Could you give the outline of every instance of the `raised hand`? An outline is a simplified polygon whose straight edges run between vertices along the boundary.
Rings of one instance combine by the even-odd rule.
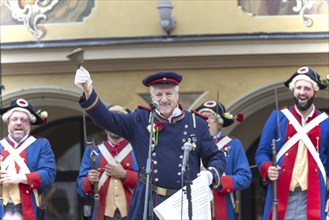
[[[77,69],[74,81],[75,85],[81,89],[85,92],[86,96],[89,96],[92,90],[92,81],[90,75],[90,74],[86,69],[81,66],[79,69]]]

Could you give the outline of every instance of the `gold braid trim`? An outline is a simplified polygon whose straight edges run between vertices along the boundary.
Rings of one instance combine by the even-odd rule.
[[[153,112],[149,112],[149,117],[148,124],[152,123],[151,122],[152,113],[151,115],[151,113]]]
[[[94,102],[89,106],[83,109],[86,111],[90,111],[89,110],[95,107],[99,100],[98,94]]]
[[[195,113],[192,113],[193,127],[194,128],[196,128],[196,122]]]
[[[215,190],[216,187],[217,189],[220,184],[220,176],[216,168],[211,166],[212,167],[208,167],[208,170],[214,170],[218,178],[218,184],[212,184],[212,185]]]

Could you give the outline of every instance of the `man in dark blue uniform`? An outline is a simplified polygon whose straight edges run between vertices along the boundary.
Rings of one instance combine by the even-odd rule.
[[[81,66],[76,72],[74,83],[85,92],[79,102],[81,106],[89,115],[96,124],[106,130],[113,132],[126,139],[132,144],[139,167],[140,180],[137,184],[134,191],[128,214],[128,219],[142,219],[144,211],[145,195],[145,170],[149,153],[149,147],[150,131],[152,130],[151,176],[153,203],[153,207],[155,207],[177,191],[182,187],[181,171],[183,154],[182,146],[188,141],[193,147],[189,155],[188,167],[190,179],[193,180],[199,175],[205,175],[208,180],[209,185],[216,188],[219,184],[219,179],[225,169],[225,157],[223,152],[219,151],[209,132],[207,122],[202,118],[192,113],[185,111],[182,106],[178,103],[179,91],[179,84],[182,80],[182,76],[174,72],[158,72],[147,77],[143,80],[143,84],[150,89],[151,100],[156,104],[154,124],[153,129],[150,128],[152,108],[139,106],[134,112],[127,114],[120,114],[113,112],[109,112],[92,87],[92,81],[89,72]],[[200,172],[200,158],[206,170]]]

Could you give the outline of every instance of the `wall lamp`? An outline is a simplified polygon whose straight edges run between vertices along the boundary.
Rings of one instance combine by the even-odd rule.
[[[160,16],[160,22],[162,29],[166,32],[167,36],[170,36],[171,31],[176,27],[176,19],[173,17],[171,15],[173,7],[172,2],[171,4],[170,0],[159,0],[159,3],[157,8]]]

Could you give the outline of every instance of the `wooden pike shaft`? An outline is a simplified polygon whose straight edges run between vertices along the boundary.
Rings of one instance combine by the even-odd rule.
[[[87,83],[83,83],[82,86],[85,94],[90,94],[90,91],[88,86]]]

